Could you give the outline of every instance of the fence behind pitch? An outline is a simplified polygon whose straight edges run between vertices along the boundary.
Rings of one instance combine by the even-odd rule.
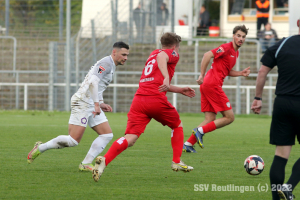
[[[66,90],[64,86],[66,74],[66,64],[65,37],[60,41],[58,27],[42,26],[38,28],[30,26],[23,29],[11,29],[10,33],[17,38],[17,49],[16,70],[13,71],[12,40],[0,39],[0,78],[1,82],[0,91],[0,109],[23,109],[26,101],[26,109],[47,110],[65,110],[66,100],[70,98],[65,96]],[[133,18],[133,10],[136,5],[131,5],[130,0],[118,1],[117,6],[113,0],[107,5],[89,22],[80,29],[73,29],[71,43],[71,82],[74,86],[70,88],[71,95],[75,92],[88,70],[95,61],[111,53],[113,42],[120,40],[130,43],[130,53],[127,63],[123,66],[117,66],[118,72],[114,80],[114,84],[137,84],[145,62],[152,50],[158,47],[158,37],[164,32],[170,30],[170,19],[165,27],[156,24],[156,15],[153,11],[153,7],[157,6],[149,1],[145,1],[145,12],[139,14],[145,17],[145,26],[137,26]],[[196,42],[183,41],[180,50],[180,57],[173,83],[183,85],[195,85],[198,74],[202,57],[204,53],[231,39],[230,38],[221,41],[217,39],[213,41],[203,40]],[[128,112],[136,87],[109,87],[104,95],[105,101],[114,106],[116,112]],[[241,47],[239,65],[240,69],[250,66],[253,73],[257,72],[260,55],[256,42],[247,42]],[[224,89],[237,113],[247,113],[246,89],[225,88]],[[192,100],[177,94],[176,101],[177,109],[181,112],[200,112],[200,96],[197,88],[197,95]],[[255,86],[255,77],[243,78],[227,77],[224,84],[239,88],[239,86]],[[274,86],[277,78],[273,78],[265,84]],[[182,27],[180,35],[187,35],[189,30]],[[273,99],[266,90],[264,99]],[[263,113],[270,113],[269,109],[265,106]],[[168,94],[169,99],[173,102],[174,98],[172,94]],[[250,96],[254,97],[254,90],[250,89]],[[23,83],[32,83],[33,85],[25,87]],[[44,86],[32,86],[36,83]],[[26,93],[27,98],[23,98]]]

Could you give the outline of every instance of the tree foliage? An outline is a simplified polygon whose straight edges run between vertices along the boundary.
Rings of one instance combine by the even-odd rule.
[[[9,0],[10,8],[9,7],[10,17],[10,29],[30,29],[53,28],[58,28],[59,24],[59,0]],[[71,0],[71,19],[72,27],[80,27],[81,14],[82,6],[82,0]],[[5,0],[0,0],[0,25],[5,27]],[[66,0],[64,0],[63,18],[63,22],[65,25],[66,13]]]

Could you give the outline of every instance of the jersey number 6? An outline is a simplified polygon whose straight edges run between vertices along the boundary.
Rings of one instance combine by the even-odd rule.
[[[148,62],[147,66],[145,68],[144,72],[145,76],[149,75],[152,71],[153,69],[153,65],[156,61],[157,60],[153,59],[152,60]]]

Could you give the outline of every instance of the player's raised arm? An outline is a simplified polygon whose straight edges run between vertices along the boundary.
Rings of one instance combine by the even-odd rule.
[[[196,80],[199,85],[201,85],[203,82],[207,67],[209,63],[211,58],[214,58],[214,54],[210,51],[209,51],[205,53],[202,59],[200,73],[201,73],[198,79]]]
[[[167,62],[169,61],[169,57],[166,53],[162,51],[157,55],[157,59],[158,67],[160,70],[164,78],[163,84],[160,86],[159,87],[159,91],[162,92],[168,91],[170,87],[170,83],[168,71],[167,66]]]

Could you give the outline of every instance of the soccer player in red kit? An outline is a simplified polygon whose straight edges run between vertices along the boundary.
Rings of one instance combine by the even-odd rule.
[[[174,33],[166,32],[161,38],[162,49],[157,49],[152,52],[147,60],[139,82],[139,87],[133,99],[128,116],[127,129],[126,127],[125,136],[118,139],[114,142],[108,151],[104,156],[98,156],[96,159],[96,163],[93,172],[93,179],[97,182],[101,176],[105,168],[111,161],[128,147],[133,146],[139,137],[144,131],[147,125],[152,118],[164,125],[168,126],[172,129],[171,138],[171,143],[173,150],[173,158],[171,168],[175,171],[181,171],[188,172],[194,169],[193,167],[185,165],[180,159],[182,152],[182,148],[184,140],[183,129],[181,121],[178,112],[170,103],[167,98],[166,91],[180,93],[189,97],[195,97],[195,91],[188,87],[180,87],[169,85],[174,74],[176,65],[179,59],[178,49],[182,38]]]
[[[201,63],[201,73],[197,81],[200,86],[201,100],[201,111],[205,113],[205,119],[197,128],[193,129],[193,132],[189,139],[183,144],[183,152],[196,152],[193,146],[196,142],[203,148],[203,135],[218,128],[226,126],[234,121],[234,114],[228,98],[222,89],[223,81],[226,76],[243,76],[247,77],[250,72],[250,67],[247,68],[241,71],[236,71],[232,69],[234,66],[239,55],[238,49],[242,46],[245,40],[248,30],[244,25],[240,26],[236,26],[233,30],[233,41],[219,46],[219,47],[205,53]],[[207,67],[211,59],[213,57],[213,62],[211,68],[205,76]],[[216,120],[216,116],[219,111],[224,116]]]

